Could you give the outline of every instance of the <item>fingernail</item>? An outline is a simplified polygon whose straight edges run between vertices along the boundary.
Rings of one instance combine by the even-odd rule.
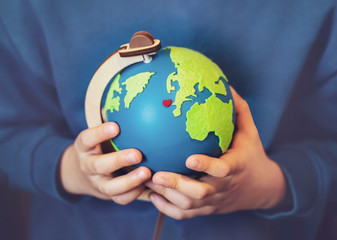
[[[137,159],[135,154],[131,153],[129,153],[127,157],[127,158],[129,162],[129,163],[134,164],[138,163],[138,159]]]
[[[153,202],[157,201],[157,196],[155,194],[151,193],[150,195],[149,193],[149,198],[151,202]]]
[[[188,168],[196,170],[198,169],[200,165],[200,161],[196,159],[189,159],[186,164]]]
[[[106,124],[104,127],[104,131],[109,134],[115,134],[116,130],[115,132],[115,127],[114,126],[110,124]]]
[[[139,170],[137,174],[137,177],[141,179],[147,179],[148,178],[146,173],[142,170]]]

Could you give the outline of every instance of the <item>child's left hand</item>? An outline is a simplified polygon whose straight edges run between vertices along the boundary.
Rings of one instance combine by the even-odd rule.
[[[186,166],[189,168],[199,172],[204,172],[208,174],[197,180],[178,174],[167,172],[159,172],[154,175],[151,181],[145,184],[155,192],[150,194],[150,199],[158,210],[171,217],[177,219],[183,219],[212,214],[223,214],[239,210],[256,209],[267,209],[275,206],[283,200],[286,189],[286,183],[283,173],[277,163],[268,158],[262,145],[259,135],[252,118],[249,107],[246,101],[239,96],[233,88],[232,90],[236,112],[236,123],[237,131],[234,137],[231,148],[223,155],[219,158],[213,158],[203,155],[193,155],[186,160]]]

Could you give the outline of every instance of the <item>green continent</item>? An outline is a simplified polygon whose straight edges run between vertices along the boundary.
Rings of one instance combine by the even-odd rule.
[[[219,79],[222,78],[228,80],[220,68],[213,62],[205,56],[198,52],[189,49],[176,47],[167,47],[171,50],[170,55],[172,61],[175,65],[177,72],[171,73],[167,79],[167,90],[169,94],[175,88],[171,85],[173,81],[177,81],[180,87],[176,94],[174,103],[172,104],[176,107],[172,114],[176,117],[181,115],[181,107],[184,102],[192,100],[188,97],[192,96],[196,97],[194,88],[197,83],[199,92],[203,91],[205,87],[213,94],[227,95],[226,89],[224,83]]]
[[[109,90],[106,98],[105,107],[105,114],[109,111],[113,112],[115,110],[119,111],[120,101],[120,96],[114,97],[114,93],[115,91],[119,93],[120,95],[122,92],[122,88],[120,88],[120,86],[119,81],[121,76],[120,73],[115,77],[115,78],[112,83]]]
[[[143,92],[151,77],[151,76],[155,74],[156,73],[146,72],[142,72],[144,73],[140,73],[129,78],[124,82],[123,81],[122,85],[126,85],[126,89],[127,91],[126,95],[124,99],[125,108],[129,108],[132,101],[139,93]]]
[[[213,94],[213,95],[208,98],[205,103],[201,104],[195,103],[186,114],[187,120],[186,125],[186,129],[192,139],[203,141],[207,137],[210,132],[214,132],[219,139],[219,145],[222,151],[225,152],[229,146],[232,136],[234,130],[234,126],[232,120],[233,108],[231,99],[228,104],[223,102]]]

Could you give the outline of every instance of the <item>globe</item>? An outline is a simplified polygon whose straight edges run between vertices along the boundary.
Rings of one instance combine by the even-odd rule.
[[[115,138],[110,141],[117,151],[122,149],[135,148],[141,151],[143,155],[143,161],[135,166],[146,166],[154,172],[167,171],[189,175],[195,173],[184,165],[186,160],[192,154],[203,154],[213,157],[219,157],[227,150],[231,142],[234,129],[234,109],[232,96],[229,87],[227,78],[219,67],[207,57],[196,51],[190,49],[178,47],[167,47],[157,52],[150,63],[137,63],[126,68],[113,77],[106,89],[103,102],[106,121],[118,123],[121,133]]]

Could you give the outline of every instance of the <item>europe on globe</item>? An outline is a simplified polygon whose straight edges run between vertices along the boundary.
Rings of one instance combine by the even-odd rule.
[[[186,159],[192,154],[203,154],[214,157],[219,157],[228,149],[233,135],[235,118],[233,101],[226,76],[218,66],[203,54],[186,48],[174,47],[167,47],[157,52],[150,63],[137,63],[124,69],[113,78],[108,85],[103,103],[106,121],[117,122],[120,128],[120,134],[110,142],[116,150],[135,148],[141,151],[143,155],[143,162],[137,165],[146,166],[155,172],[160,171],[167,171],[190,175],[194,172],[185,166]]]

